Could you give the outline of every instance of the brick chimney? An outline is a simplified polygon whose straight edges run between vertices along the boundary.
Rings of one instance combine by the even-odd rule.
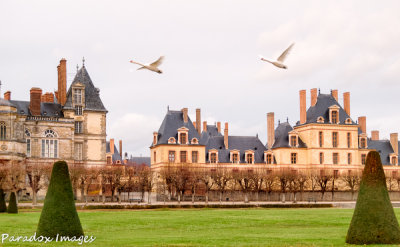
[[[350,116],[350,92],[347,92],[343,93],[343,106],[346,113]]]
[[[307,116],[306,113],[306,90],[301,90],[299,91],[300,99],[300,124],[304,124],[306,121]]]
[[[4,93],[4,99],[7,100],[11,100],[11,91],[8,91]]]
[[[274,130],[275,132],[274,125],[274,112],[271,112],[267,113],[267,135],[268,140],[267,141],[268,149],[271,149],[273,145],[275,137],[275,135]]]
[[[202,109],[198,108],[196,110],[196,127],[199,134],[201,134],[201,110]]]
[[[110,150],[111,154],[114,154],[114,139],[110,139]]]
[[[203,121],[203,131],[207,132],[207,121]]]
[[[337,102],[338,100],[338,91],[339,90],[335,89],[331,91],[331,95],[334,97]]]
[[[318,97],[317,92],[317,88],[314,88],[310,90],[311,92],[311,106],[315,106],[315,105],[317,101],[317,95]]]
[[[379,140],[379,131],[377,130],[372,130],[371,133],[371,140]]]
[[[217,129],[218,133],[221,133],[221,122],[217,122]]]
[[[184,108],[181,110],[183,114],[183,119],[186,124],[188,121],[188,108]]]
[[[123,159],[123,155],[122,144],[122,140],[119,140],[119,152],[122,159]]]
[[[360,127],[363,134],[364,134],[368,133],[366,131],[366,117],[364,116],[360,116],[362,117],[358,117],[358,123]]]
[[[399,154],[398,149],[398,141],[399,143],[398,137],[398,133],[391,133],[390,136],[390,142],[395,154],[397,155]]]
[[[50,103],[54,103],[54,94],[49,92],[47,92],[41,96],[41,101],[44,102]]]
[[[228,136],[228,124],[226,121],[225,125],[224,134],[224,144],[226,149],[229,149]]]
[[[59,103],[63,106],[65,105],[66,101],[66,90],[67,76],[66,65],[66,61],[64,58],[60,60],[60,63],[58,67],[57,66],[58,74],[58,98],[57,96],[58,103]]]
[[[42,90],[39,88],[35,88],[35,87],[30,89],[30,104],[29,109],[31,113],[31,115],[36,116],[42,115],[41,114],[41,102]]]

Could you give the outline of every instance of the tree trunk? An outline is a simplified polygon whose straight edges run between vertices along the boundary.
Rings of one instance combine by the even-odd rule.
[[[193,189],[192,194],[192,204],[194,204],[195,200],[195,189]]]
[[[297,203],[296,193],[293,193],[293,203]]]
[[[121,191],[118,191],[118,204],[121,204]]]
[[[80,199],[82,202],[85,201],[84,191],[84,187],[82,188],[81,189],[81,198]]]
[[[151,203],[151,193],[149,190],[148,195],[148,201],[147,202],[149,206]]]
[[[282,195],[282,203],[285,203],[285,192],[283,192]]]
[[[206,197],[205,200],[206,198],[205,202],[207,206],[208,205],[209,197],[209,193],[207,189],[206,193]]]
[[[32,192],[32,205],[37,205],[37,193],[35,189],[33,189]]]
[[[250,202],[248,200],[248,194],[245,190],[244,195],[244,202],[246,203]]]
[[[102,194],[102,203],[105,204],[105,196],[106,195]]]

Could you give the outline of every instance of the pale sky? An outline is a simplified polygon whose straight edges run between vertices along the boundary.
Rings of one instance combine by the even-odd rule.
[[[389,138],[389,133],[400,131],[399,99],[400,87],[400,1],[209,1],[170,0],[166,1],[15,1],[1,0],[0,5],[0,79],[3,84],[2,93],[8,90],[12,91],[12,100],[29,100],[30,87],[39,87],[52,93],[57,87],[57,64],[62,57],[67,58],[68,88],[76,72],[76,65],[81,66],[83,55],[86,60],[85,65],[96,87],[100,88],[102,101],[109,112],[107,116],[107,138],[123,139],[124,151],[135,156],[148,156],[153,131],[157,131],[165,115],[168,106],[176,111],[188,106],[190,116],[194,121],[195,108],[202,108],[202,119],[212,123],[216,121],[229,122],[231,135],[259,135],[262,142],[266,144],[266,112],[275,112],[276,125],[278,120],[285,121],[287,117],[293,126],[299,118],[299,89],[307,89],[307,106],[310,102],[309,88],[321,88],[321,93],[329,93],[331,89],[339,89],[339,104],[343,101],[342,92],[351,91],[351,117],[355,120],[360,116],[367,115],[367,131],[378,129],[382,138]],[[296,43],[286,62],[288,70],[279,69],[259,60],[258,54],[275,60],[292,42]],[[161,54],[166,56],[161,68],[164,74],[141,70],[136,71],[137,66],[129,63],[131,59],[146,62],[155,61]]]

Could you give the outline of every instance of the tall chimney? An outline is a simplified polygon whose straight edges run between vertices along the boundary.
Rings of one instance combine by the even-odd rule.
[[[111,154],[114,154],[114,139],[110,139],[110,150]]]
[[[317,101],[317,88],[313,88],[312,90],[311,88],[311,106],[315,106],[315,105]]]
[[[360,126],[362,133],[364,134],[368,133],[366,131],[366,117],[364,116],[360,116],[362,117],[358,117],[358,123]]]
[[[225,125],[224,134],[224,144],[226,149],[229,149],[228,138],[228,124],[226,121]]]
[[[221,133],[221,122],[217,122],[217,129],[218,133]]]
[[[347,92],[343,93],[343,104],[345,112],[350,116],[350,92]]]
[[[8,91],[4,93],[4,99],[7,100],[11,100],[11,91]]]
[[[197,109],[196,110],[196,127],[199,134],[201,134],[201,109],[199,108]]]
[[[379,140],[379,131],[377,130],[372,130],[371,133],[371,140]]]
[[[268,144],[268,149],[271,149],[273,145],[275,139],[274,126],[274,112],[271,112],[267,113],[267,127],[268,141],[267,146]]]
[[[35,88],[35,87],[30,89],[30,104],[29,109],[31,113],[31,115],[36,116],[42,115],[41,114],[41,102],[42,90],[39,88]]]
[[[66,102],[66,90],[67,76],[66,65],[66,61],[64,58],[60,60],[60,63],[58,67],[57,66],[58,74],[58,103],[64,106]]]
[[[203,121],[203,131],[207,132],[207,121]]]
[[[184,108],[181,110],[183,114],[183,119],[186,124],[188,121],[188,108]]]
[[[300,99],[300,124],[304,124],[306,121],[307,116],[306,115],[306,90],[301,90],[299,91]]]
[[[334,97],[337,102],[338,100],[338,91],[339,90],[336,89],[332,90],[331,95]]]
[[[123,153],[122,150],[123,152],[122,147],[122,140],[119,140],[119,152],[122,159],[123,159]]]
[[[391,133],[390,136],[390,142],[394,151],[394,152],[397,156],[399,154],[398,151],[398,141],[399,143],[398,137],[398,133]]]

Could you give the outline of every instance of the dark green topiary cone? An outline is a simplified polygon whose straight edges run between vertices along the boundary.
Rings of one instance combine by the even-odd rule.
[[[381,162],[379,153],[375,151],[370,151],[367,157],[366,164],[363,173],[356,205],[352,220],[346,238],[346,243],[355,244],[400,244],[400,232],[399,225],[392,206],[387,189],[384,171]]]
[[[10,195],[9,203],[7,211],[9,213],[17,214],[18,212],[17,202],[16,199],[15,192],[12,192]]]
[[[2,189],[0,189],[0,213],[2,212],[6,212],[7,210],[7,208],[5,200],[5,195]]]
[[[53,167],[49,187],[45,198],[44,205],[40,218],[37,231],[38,236],[56,237],[58,233],[60,236],[78,237],[84,235],[82,227],[77,213],[73,196],[73,192],[67,164],[65,161],[57,161]]]

